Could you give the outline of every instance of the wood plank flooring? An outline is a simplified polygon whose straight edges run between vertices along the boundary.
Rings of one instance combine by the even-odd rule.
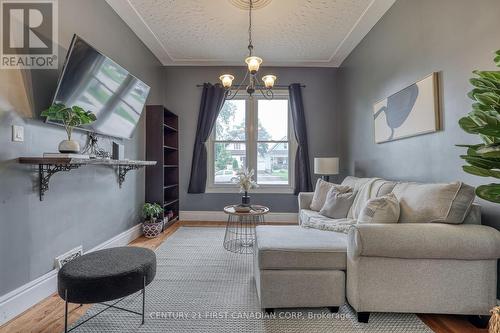
[[[57,294],[53,294],[2,326],[0,328],[0,333],[59,333],[63,331],[64,327],[64,302]],[[435,333],[487,333],[488,329],[477,329],[462,316],[442,315],[430,315],[418,315]],[[130,246],[136,246],[149,248],[153,250],[157,248],[181,226],[217,226],[221,227],[225,226],[225,222],[177,222],[165,230],[159,237],[152,239],[141,237],[130,243]],[[74,323],[89,309],[91,305],[80,306],[71,303],[69,317],[69,323]]]

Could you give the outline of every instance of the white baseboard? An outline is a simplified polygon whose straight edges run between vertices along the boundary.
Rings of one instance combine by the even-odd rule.
[[[57,291],[57,268],[40,277],[0,297],[0,325],[2,325],[15,317],[42,300],[48,297]],[[86,252],[87,253],[106,248],[128,245],[133,240],[141,236],[142,233],[141,224],[138,224],[133,227],[125,231],[105,242],[100,244]]]
[[[210,222],[215,221],[227,221],[227,214],[221,211],[180,211],[180,221],[208,221]],[[282,222],[284,223],[288,222],[298,222],[298,213],[282,213],[272,212],[265,215],[265,222]]]

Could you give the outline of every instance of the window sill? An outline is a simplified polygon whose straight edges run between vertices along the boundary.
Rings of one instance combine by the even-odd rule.
[[[262,193],[269,194],[294,194],[294,189],[289,186],[260,186],[259,188],[253,189],[248,193],[254,194],[258,194]],[[205,191],[205,193],[240,193],[239,188],[235,187],[221,186],[208,186]]]

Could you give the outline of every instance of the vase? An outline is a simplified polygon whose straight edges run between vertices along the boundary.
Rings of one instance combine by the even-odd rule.
[[[241,205],[246,207],[250,206],[250,196],[248,196],[248,194],[245,190],[244,196],[242,196],[242,203]]]
[[[79,153],[80,151],[80,146],[78,142],[74,140],[64,140],[62,141],[61,141],[58,148],[60,153]]]
[[[143,222],[142,227],[144,236],[147,238],[154,238],[158,236],[162,231],[163,227],[163,220],[161,219],[154,220]]]

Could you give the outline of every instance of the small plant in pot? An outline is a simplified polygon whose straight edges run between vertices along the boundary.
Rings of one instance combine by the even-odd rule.
[[[159,204],[155,203],[144,203],[142,210],[142,214],[144,218],[143,226],[143,233],[145,237],[150,238],[154,238],[158,236],[162,232],[163,226],[163,216],[162,218],[163,208]]]
[[[74,127],[92,123],[97,119],[94,113],[85,110],[78,106],[67,107],[66,105],[57,102],[42,112],[40,115],[46,117],[50,120],[62,122],[66,131],[68,139],[61,141],[58,148],[60,153],[79,153],[80,149],[79,143],[71,138]]]

